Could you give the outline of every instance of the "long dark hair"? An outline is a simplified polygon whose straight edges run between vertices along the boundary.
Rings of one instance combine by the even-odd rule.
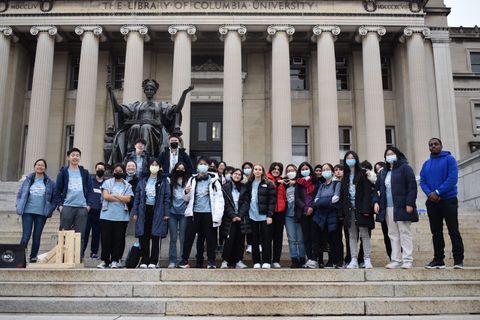
[[[306,162],[302,162],[298,167],[297,172],[297,178],[302,178],[301,169],[303,166],[307,166],[309,168],[310,172],[310,176],[312,180],[312,183],[315,184],[318,182],[318,179],[311,164],[310,163],[305,161]]]
[[[189,177],[189,175],[186,171],[187,167],[185,163],[181,161],[180,161],[176,163],[171,172],[171,184],[173,188],[175,188],[179,186],[178,181],[179,178],[182,178],[182,182],[181,187],[185,187],[186,184]],[[177,172],[177,168],[181,165],[183,166],[185,171],[182,173]]]
[[[390,149],[397,157],[397,161],[399,160],[403,160],[407,161],[407,159],[405,155],[396,147],[392,146],[388,146],[390,147],[387,147],[384,153],[384,157],[386,160],[386,154]]]
[[[359,174],[360,173],[362,169],[361,168],[359,159],[358,154],[354,151],[351,150],[347,152],[344,157],[344,171],[343,180],[349,179],[349,174],[351,173],[351,169],[350,168],[346,163],[347,157],[351,154],[354,158],[356,161],[354,168],[355,168],[355,175]]]

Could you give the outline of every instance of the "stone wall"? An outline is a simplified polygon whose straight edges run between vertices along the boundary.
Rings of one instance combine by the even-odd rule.
[[[480,209],[480,151],[477,151],[467,158],[459,162],[459,171],[458,190],[459,192],[458,197],[461,202],[465,205],[473,208]]]

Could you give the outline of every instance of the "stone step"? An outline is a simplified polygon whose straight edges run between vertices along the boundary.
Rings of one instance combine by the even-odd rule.
[[[343,298],[366,297],[467,297],[480,296],[480,281],[455,282],[445,281],[385,282],[331,282],[317,283],[297,282],[282,283],[260,282],[160,282],[143,282],[139,283],[131,282],[61,282],[49,283],[27,282],[16,283],[8,282],[0,282],[0,297],[58,297],[128,297],[169,298],[173,297],[190,298],[201,298],[205,297],[214,298],[233,297],[244,298],[327,298],[332,297]]]
[[[233,316],[239,315],[246,316],[271,316],[275,315],[292,316],[315,315],[369,315],[452,314],[480,313],[480,300],[476,297],[438,297],[378,298],[244,298],[176,298],[172,299],[156,298],[69,298],[58,297],[53,299],[51,297],[33,298],[1,297],[0,302],[0,312],[23,313],[55,313],[110,314],[113,309],[116,314],[150,314],[174,316],[179,315],[210,315]]]

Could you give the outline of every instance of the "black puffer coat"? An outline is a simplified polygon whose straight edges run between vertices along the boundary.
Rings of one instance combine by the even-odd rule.
[[[355,206],[355,213],[353,216],[353,221],[350,212],[350,207],[349,176],[345,174],[342,180],[340,199],[340,209],[339,216],[343,223],[348,228],[353,223],[360,227],[366,227],[372,230],[375,226],[374,219],[374,215],[371,209],[372,201],[372,185],[367,179],[365,170],[361,169],[359,172],[355,172],[354,179],[353,181],[356,187]]]
[[[235,211],[234,198],[233,200],[232,192],[234,185],[232,181],[228,181],[225,185],[222,186],[225,205],[224,214],[222,218],[221,231],[222,235],[228,236],[232,222],[232,219],[236,216]],[[249,204],[246,203],[246,197],[247,189],[246,185],[240,183],[240,193],[238,202],[238,206],[239,216],[243,206],[248,206],[242,210],[248,212]]]
[[[258,190],[258,205],[259,213],[268,217],[272,217],[274,213],[276,202],[276,192],[275,187],[272,182],[264,178],[260,183]],[[245,203],[240,209],[240,215],[248,217],[249,215],[249,211],[251,199],[252,187],[252,181],[249,181],[246,185]]]

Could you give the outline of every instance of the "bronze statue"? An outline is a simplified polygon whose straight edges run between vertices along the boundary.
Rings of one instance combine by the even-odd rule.
[[[147,79],[143,81],[142,86],[147,100],[143,102],[137,102],[119,105],[113,93],[111,81],[107,81],[107,87],[111,100],[114,112],[115,132],[111,155],[107,162],[111,164],[118,162],[122,162],[125,156],[130,150],[134,149],[134,144],[137,139],[142,138],[147,142],[145,149],[151,157],[159,157],[161,151],[165,133],[169,135],[177,135],[179,138],[182,134],[180,129],[181,123],[181,112],[185,101],[186,95],[195,88],[191,86],[184,90],[176,106],[164,101],[154,101],[153,98],[159,88],[159,84],[154,80]]]

